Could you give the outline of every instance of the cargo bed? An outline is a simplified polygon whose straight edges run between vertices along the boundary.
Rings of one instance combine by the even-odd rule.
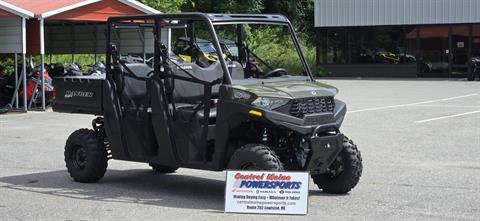
[[[52,106],[54,111],[68,113],[78,113],[100,115],[102,114],[102,89],[105,78],[104,76],[66,76],[64,77],[57,77],[53,78],[53,83],[56,90],[56,95]]]

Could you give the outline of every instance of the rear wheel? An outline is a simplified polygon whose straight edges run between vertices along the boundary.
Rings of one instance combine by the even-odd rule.
[[[228,169],[243,170],[255,170],[278,171],[283,171],[283,166],[278,156],[271,150],[266,146],[259,144],[247,144],[234,152],[232,156],[228,165]]]
[[[341,194],[349,192],[353,188],[357,185],[361,176],[363,167],[362,162],[361,154],[356,145],[352,141],[345,137],[343,143],[343,149],[332,164],[329,167],[325,174],[313,175],[312,178],[315,184],[326,193],[332,193]]]
[[[157,164],[149,164],[152,168],[155,173],[173,173],[179,168],[177,167],[165,166]]]
[[[71,177],[78,182],[91,183],[98,182],[104,175],[108,165],[107,160],[107,152],[101,139],[97,136],[93,130],[85,129],[79,129],[71,134],[67,140],[64,153],[66,166]]]

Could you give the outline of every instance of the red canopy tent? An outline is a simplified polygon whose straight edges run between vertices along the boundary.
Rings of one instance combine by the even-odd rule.
[[[12,22],[3,26],[5,30],[10,30],[14,25],[19,31],[15,32],[18,36],[11,34],[8,39],[15,40],[21,39],[21,51],[16,48],[10,52],[23,54],[25,62],[25,54],[40,54],[42,67],[45,62],[45,52],[65,54],[86,53],[96,54],[103,51],[105,46],[104,41],[103,26],[108,18],[112,16],[139,14],[154,14],[160,12],[141,3],[134,0],[24,0],[0,0],[0,32],[2,32],[2,21],[5,18],[12,18],[16,17],[19,22]],[[43,83],[41,83],[42,89],[42,110],[45,110],[44,89]],[[9,44],[5,43],[0,43],[0,48],[6,51]],[[24,102],[23,110],[27,110],[26,102]],[[65,35],[66,29],[70,30],[69,35]],[[23,71],[23,80],[25,80],[25,71]],[[41,73],[41,82],[45,82]],[[86,35],[91,31],[95,34]],[[5,53],[1,49],[0,53]]]

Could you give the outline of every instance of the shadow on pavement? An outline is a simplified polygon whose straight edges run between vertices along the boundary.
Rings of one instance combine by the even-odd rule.
[[[328,197],[337,197],[335,198],[347,196],[349,195],[349,193],[341,194],[326,193],[321,190],[316,189],[314,190],[309,190],[309,196],[311,197],[315,196]]]
[[[20,175],[4,177],[0,177],[0,188],[4,188],[63,197],[86,200],[145,204],[168,207],[194,209],[223,210],[224,190],[224,181],[199,177],[173,174],[156,174],[147,170],[108,170],[107,174],[99,183],[93,184],[87,184],[74,182],[69,176],[66,171],[55,171]]]

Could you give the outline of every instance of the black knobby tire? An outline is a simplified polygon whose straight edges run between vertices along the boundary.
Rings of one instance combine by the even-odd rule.
[[[467,77],[467,80],[470,81],[474,81],[475,77],[476,76],[472,74],[472,75]]]
[[[161,165],[157,164],[149,164],[152,168],[155,173],[174,173],[178,168],[179,167],[174,167]]]
[[[343,194],[348,192],[357,185],[362,174],[362,159],[361,154],[357,147],[353,142],[353,141],[345,137],[343,143],[343,149],[339,155],[336,159],[329,167],[326,173],[312,176],[314,183],[324,192],[328,193]]]
[[[234,152],[232,156],[228,165],[228,169],[243,170],[254,170],[277,171],[283,171],[284,169],[282,164],[279,158],[271,149],[266,146],[259,144],[247,144]]]
[[[85,129],[79,129],[71,134],[67,140],[64,153],[66,166],[71,177],[77,182],[90,183],[98,182],[105,174],[108,164],[107,151],[103,144],[103,141],[97,136],[93,130]]]

